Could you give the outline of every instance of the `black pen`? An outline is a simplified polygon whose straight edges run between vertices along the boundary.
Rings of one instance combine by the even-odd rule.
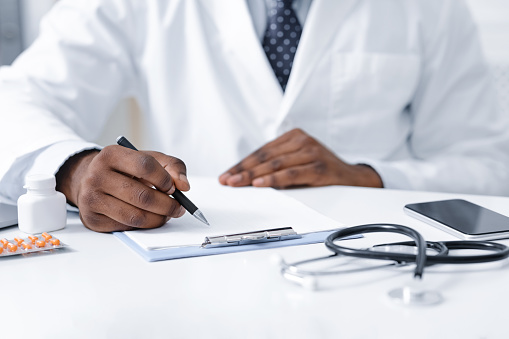
[[[210,225],[204,215],[181,191],[175,188],[175,192],[171,194],[175,200],[179,202],[189,213],[202,222],[210,226]],[[119,136],[115,142],[120,145],[133,150],[137,151],[136,147],[129,142],[124,136]]]

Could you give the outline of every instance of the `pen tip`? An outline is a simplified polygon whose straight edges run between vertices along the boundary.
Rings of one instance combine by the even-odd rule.
[[[196,210],[193,216],[205,224],[209,226],[211,225],[209,223],[203,214],[200,210]]]

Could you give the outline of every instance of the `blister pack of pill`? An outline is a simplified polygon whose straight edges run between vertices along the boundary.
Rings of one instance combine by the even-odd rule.
[[[29,235],[26,237],[15,237],[13,240],[3,239],[0,240],[0,258],[8,256],[32,253],[37,252],[59,249],[67,246],[58,239],[49,234],[45,232],[39,236],[33,235]]]

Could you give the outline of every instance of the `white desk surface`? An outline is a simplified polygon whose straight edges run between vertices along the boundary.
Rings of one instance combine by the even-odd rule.
[[[274,259],[278,253],[288,261],[329,253],[322,244],[149,263],[144,260],[111,234],[100,234],[87,230],[73,213],[65,230],[53,233],[70,247],[65,252],[24,258],[20,256],[0,260],[0,338],[291,338],[508,338],[509,273],[508,262],[432,268],[424,276],[429,285],[441,291],[445,300],[441,305],[416,308],[398,306],[388,299],[386,292],[411,280],[412,268],[380,270],[337,277],[327,282],[327,289],[316,292],[304,289],[283,279]],[[464,198],[509,216],[509,198],[343,187],[326,187],[284,191],[321,212],[348,225],[377,222],[393,222],[415,227],[427,240],[446,240],[454,238],[403,213],[403,206],[408,203],[457,197]],[[12,238],[20,233],[16,227],[0,230],[0,238]],[[362,242],[369,242],[374,235],[368,235]]]

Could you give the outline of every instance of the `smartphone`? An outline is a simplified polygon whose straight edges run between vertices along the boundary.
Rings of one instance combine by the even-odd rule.
[[[460,199],[447,200],[408,204],[404,208],[405,212],[414,217],[460,238],[472,240],[492,240],[496,239],[509,238],[509,217],[501,214],[468,201]]]

